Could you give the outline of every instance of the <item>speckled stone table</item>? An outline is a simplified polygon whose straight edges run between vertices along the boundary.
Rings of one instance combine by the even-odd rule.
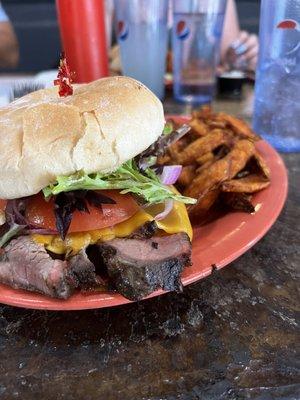
[[[300,219],[300,154],[290,154],[283,157],[289,170],[290,185],[288,201],[278,220],[266,236],[254,247],[234,263],[204,280],[185,288],[182,294],[171,293],[158,298],[113,309],[72,312],[49,312],[26,310],[0,305],[0,399],[4,399],[131,400],[194,400],[251,399],[262,400],[283,399],[300,400],[299,341],[299,290],[298,286],[300,257],[299,223]],[[247,101],[238,103],[228,102],[217,102],[216,107],[235,114],[247,116],[250,101],[247,95]],[[186,109],[167,99],[166,111],[170,113],[185,113]]]

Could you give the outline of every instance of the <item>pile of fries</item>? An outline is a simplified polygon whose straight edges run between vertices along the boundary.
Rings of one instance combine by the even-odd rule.
[[[178,181],[177,187],[184,195],[197,198],[197,203],[189,208],[190,217],[204,217],[213,206],[220,205],[230,209],[240,210],[250,213],[255,211],[251,201],[252,194],[265,188],[270,184],[270,171],[264,160],[256,149],[255,144],[260,138],[250,128],[247,123],[232,116],[224,113],[215,113],[208,107],[204,107],[200,110],[193,112],[190,124],[192,130],[180,140],[169,147],[167,154],[159,159],[159,163],[163,165],[178,164],[182,165],[183,169]]]

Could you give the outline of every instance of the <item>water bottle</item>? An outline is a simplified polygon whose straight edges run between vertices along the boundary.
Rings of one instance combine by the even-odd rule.
[[[253,129],[280,151],[287,152],[300,151],[300,0],[262,0],[261,5],[260,28],[260,51],[255,89],[255,103]]]

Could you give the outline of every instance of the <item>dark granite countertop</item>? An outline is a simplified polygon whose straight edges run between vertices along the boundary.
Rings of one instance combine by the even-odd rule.
[[[296,279],[299,275],[300,253],[299,229],[300,215],[300,154],[289,154],[283,156],[289,171],[290,184],[287,204],[275,225],[263,239],[234,263],[204,280],[185,288],[182,294],[170,293],[158,298],[117,308],[76,312],[46,312],[21,309],[0,305],[0,399],[42,399],[127,400],[254,399],[258,400],[287,399],[300,399],[299,344],[299,290]],[[248,95],[244,102],[217,102],[216,108],[247,117],[251,108]],[[166,100],[166,112],[185,113],[186,109]]]

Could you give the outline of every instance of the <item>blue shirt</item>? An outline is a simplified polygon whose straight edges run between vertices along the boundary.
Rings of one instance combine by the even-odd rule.
[[[9,20],[8,17],[3,8],[1,2],[0,3],[0,22],[5,22]]]

